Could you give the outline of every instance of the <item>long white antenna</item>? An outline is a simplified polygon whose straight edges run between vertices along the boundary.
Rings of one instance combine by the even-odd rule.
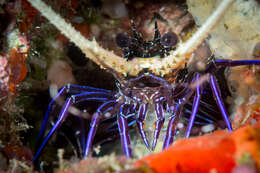
[[[98,64],[100,64],[99,62],[103,60],[106,64],[110,64],[108,66],[112,68],[112,64],[114,64],[114,62],[120,63],[122,69],[116,69],[116,71],[120,72],[126,69],[126,60],[116,55],[112,52],[106,50],[100,46],[99,46],[95,40],[91,41],[88,40],[69,23],[64,20],[61,16],[56,13],[42,1],[40,0],[28,0],[34,8],[36,8],[41,14],[42,15],[48,19],[50,23],[51,23],[63,34],[81,50],[87,57],[93,61]],[[107,57],[110,57],[106,59],[103,59]]]

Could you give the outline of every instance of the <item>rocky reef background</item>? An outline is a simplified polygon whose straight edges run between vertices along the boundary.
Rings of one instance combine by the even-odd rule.
[[[101,69],[95,64],[89,60],[53,26],[43,17],[25,0],[16,0],[12,1],[2,0],[0,4],[0,127],[0,172],[27,172],[63,170],[71,166],[69,161],[76,162],[78,154],[76,147],[75,130],[79,122],[71,117],[52,138],[42,154],[40,167],[35,168],[32,163],[33,155],[37,141],[37,137],[46,110],[51,99],[63,85],[70,83],[108,89],[116,89],[115,80],[112,75]],[[183,41],[187,40],[207,18],[213,11],[217,5],[208,0],[202,1],[172,1],[160,0],[156,1],[122,0],[114,0],[110,1],[102,0],[95,1],[87,0],[45,0],[49,5],[69,22],[86,37],[90,39],[95,38],[103,47],[113,50],[116,54],[121,55],[121,49],[116,45],[115,40],[116,35],[123,32],[131,34],[130,19],[134,21],[138,30],[148,40],[153,39],[154,19],[154,13],[159,13],[159,32],[164,33],[170,30],[175,32]],[[240,0],[235,2],[225,17],[212,32],[207,40],[211,50],[216,57],[238,59],[255,59],[260,57],[260,2],[254,0],[244,1]],[[253,124],[259,120],[260,108],[260,98],[259,67],[254,66],[227,70],[226,75],[232,96],[225,98],[230,104],[229,111],[231,115],[233,127],[237,128],[246,124]],[[115,152],[120,154],[121,149],[118,134],[105,132],[100,129],[97,134],[95,144],[99,147],[102,143],[101,152],[97,146],[95,155],[103,155]],[[99,162],[108,164],[103,170],[119,171],[130,168],[133,161],[113,155]],[[52,114],[54,121],[60,109],[58,105]],[[93,112],[98,105],[93,104],[88,112]],[[111,164],[116,160],[118,164],[111,168]],[[85,105],[81,105],[76,109],[83,109]],[[111,142],[119,143],[119,146],[112,145]],[[94,158],[91,163],[99,163]],[[87,118],[86,123],[90,123]]]

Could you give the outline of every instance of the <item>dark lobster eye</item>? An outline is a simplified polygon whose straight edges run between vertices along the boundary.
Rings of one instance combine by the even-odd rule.
[[[166,33],[162,36],[160,41],[163,46],[166,47],[171,47],[176,45],[178,41],[178,38],[176,34],[172,32],[168,32]]]
[[[122,33],[119,34],[118,33],[115,39],[116,43],[119,47],[124,48],[129,47],[131,42],[131,38],[126,34]]]

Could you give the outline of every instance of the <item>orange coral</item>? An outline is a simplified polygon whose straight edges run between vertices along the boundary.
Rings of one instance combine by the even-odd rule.
[[[6,93],[10,91],[10,92],[15,93],[16,89],[16,86],[23,81],[26,76],[27,70],[25,63],[28,53],[28,49],[25,50],[14,48],[9,51],[9,53],[5,56],[1,56],[0,54],[0,65],[1,63],[0,72],[1,76],[0,77],[0,85],[1,83],[0,92]]]
[[[256,172],[260,170],[260,121],[254,126],[249,125],[240,128],[232,132],[222,130],[202,136],[179,140],[165,151],[145,157],[135,163],[135,167],[126,171],[129,172],[163,173],[236,173],[242,170],[252,170]],[[104,164],[98,165],[98,158],[88,158],[78,163],[74,163],[68,171],[60,171],[60,173],[83,172],[98,172],[103,165]]]
[[[20,83],[25,77],[27,72],[27,68],[26,67],[25,62],[24,62],[27,56],[27,54],[21,53],[15,49],[12,49],[9,53],[8,55],[9,57],[8,63],[10,68],[11,73],[10,74],[9,84],[9,88],[11,92],[15,92],[16,88],[16,85]]]
[[[187,139],[182,139],[178,141],[173,145],[166,150],[160,153],[148,156],[142,159],[136,163],[136,166],[148,166],[152,171],[147,172],[154,172],[175,173],[173,172],[184,173],[188,172],[199,173],[212,172],[225,173],[232,172],[232,169],[238,164],[237,160],[241,159],[244,153],[249,153],[252,157],[255,162],[257,168],[260,169],[260,122],[253,127],[249,126],[243,127],[233,132],[222,131],[218,131],[211,134],[206,135],[199,137]]]

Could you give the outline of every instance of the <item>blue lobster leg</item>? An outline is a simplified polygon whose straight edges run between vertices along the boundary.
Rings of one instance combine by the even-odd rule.
[[[79,151],[81,156],[83,156],[83,153],[85,149],[84,146],[85,148],[86,132],[85,127],[85,123],[83,118],[79,116],[78,118],[79,120],[78,130],[76,131],[75,135],[77,139],[77,144],[79,149],[80,149]]]
[[[35,155],[33,160],[34,162],[38,159],[39,155],[46,145],[48,141],[56,130],[58,129],[61,124],[65,119],[67,117],[69,108],[72,104],[87,100],[91,100],[102,101],[108,100],[108,98],[101,96],[105,96],[104,93],[94,92],[87,92],[80,94],[71,96],[71,97],[66,100],[64,105],[62,108],[61,112],[58,117],[58,119],[52,128],[49,132],[41,145],[37,151]],[[44,134],[41,132],[39,132],[43,134],[40,135],[43,135]],[[46,123],[45,121],[44,123]]]
[[[109,90],[101,89],[88,86],[83,86],[72,84],[68,84],[64,87],[66,87],[69,93],[76,92],[76,93],[87,92],[98,92],[111,93],[111,91]]]
[[[156,146],[157,142],[161,129],[163,126],[165,119],[163,113],[164,110],[163,107],[162,103],[156,103],[155,105],[155,109],[157,121],[156,121],[154,133],[152,146],[152,150],[154,150]]]
[[[213,94],[214,97],[221,112],[228,129],[231,131],[232,131],[232,127],[228,118],[227,112],[225,108],[221,97],[221,93],[219,87],[219,86],[214,75],[210,75],[210,77],[209,81]]]
[[[198,110],[200,100],[202,91],[203,90],[201,85],[197,85],[196,88],[196,92],[193,103],[192,110],[192,114],[191,114],[189,122],[185,136],[187,139],[189,136],[191,131],[195,118],[196,115]],[[199,74],[197,72],[196,76],[196,80],[195,78],[196,81],[199,80]]]
[[[118,125],[121,141],[122,146],[125,156],[129,158],[132,157],[131,151],[130,136],[128,131],[128,127],[127,118],[125,115],[125,111],[124,109],[128,107],[124,104],[122,106],[121,104],[120,111],[120,115],[118,117]]]
[[[195,121],[194,124],[201,125],[213,124],[215,122],[213,120],[206,118],[203,116],[198,114],[197,113],[196,118],[198,118],[207,122],[202,123],[204,122]],[[191,119],[189,118],[184,117],[184,120],[188,121]],[[184,110],[190,114],[193,112],[191,111],[190,111]]]
[[[194,92],[194,91],[190,89],[186,92],[185,96],[179,99],[177,104],[176,104],[174,112],[174,116],[171,117],[168,123],[168,125],[166,134],[163,145],[163,149],[164,149],[168,148],[170,144],[174,141],[174,137],[175,135],[177,122],[179,121],[180,117],[181,114],[183,109],[183,105],[187,103]],[[196,77],[195,76],[192,80],[193,83],[196,79]]]
[[[147,139],[146,134],[144,130],[144,121],[146,117],[147,112],[148,104],[142,104],[139,106],[139,110],[138,111],[136,123],[137,123],[138,130],[148,150],[149,149],[150,149],[149,143]]]
[[[235,60],[221,59],[218,59],[214,60],[215,65],[218,66],[230,66],[228,67],[234,66],[249,65],[260,65],[260,61],[259,59],[257,60]]]
[[[45,131],[49,120],[50,114],[51,109],[53,104],[57,98],[63,95],[64,95],[64,94],[66,91],[66,86],[62,88],[61,89],[58,93],[51,101],[48,106],[48,108],[44,116],[43,122],[38,136],[38,140],[36,141],[41,141],[43,137]]]
[[[110,93],[96,92],[84,92],[82,93],[77,95],[77,99],[75,100],[76,102],[74,103],[77,103],[85,101],[99,101],[103,102],[108,100],[111,95],[108,94]],[[80,136],[81,140],[80,138],[82,149],[82,151],[85,151],[85,140],[86,142],[85,136],[86,135],[82,134]],[[84,127],[81,128],[81,132],[86,133],[83,131],[85,131]],[[74,98],[74,94],[73,96],[70,97]],[[80,125],[82,126],[82,124]]]
[[[83,92],[83,93],[75,95],[72,95],[71,98],[75,99],[75,103],[77,103],[85,101],[107,101],[111,96],[111,95],[106,93],[100,92]]]
[[[168,148],[170,144],[174,141],[174,137],[175,135],[177,122],[179,121],[180,116],[182,109],[182,105],[177,104],[175,107],[174,114],[170,119],[168,123],[167,131],[166,134],[163,144],[163,149],[164,149]]]
[[[62,110],[57,121],[54,125],[50,131],[47,135],[45,139],[40,147],[37,151],[33,159],[33,162],[35,162],[38,158],[42,150],[43,150],[47,143],[50,138],[53,134],[58,128],[65,119],[66,118],[68,114],[68,110],[71,105],[73,101],[72,98],[68,98],[70,99],[67,99],[63,107],[62,106]]]
[[[132,120],[128,122],[128,127],[132,126],[135,122],[136,124],[136,117],[135,119],[136,115],[135,113],[130,113],[129,115],[129,111],[127,115],[125,115],[126,119],[130,119]],[[115,122],[111,124],[110,124],[107,129],[107,132],[117,131],[118,129],[118,124],[119,123]]]
[[[72,84],[68,84],[61,88],[57,95],[53,98],[49,104],[46,112],[44,118],[39,135],[38,136],[38,141],[41,141],[44,133],[46,129],[49,120],[50,114],[50,112],[52,108],[54,102],[61,96],[62,96],[67,93],[76,94],[83,92],[97,92],[110,93],[110,91],[108,90],[101,89],[85,86],[81,86]]]
[[[97,127],[98,126],[103,114],[107,111],[114,107],[118,102],[116,100],[112,100],[104,103],[100,106],[94,114],[91,120],[90,127],[90,131],[89,129],[88,136],[86,142],[86,144],[84,152],[84,157],[87,157],[90,152],[92,145],[94,137],[96,133]]]

